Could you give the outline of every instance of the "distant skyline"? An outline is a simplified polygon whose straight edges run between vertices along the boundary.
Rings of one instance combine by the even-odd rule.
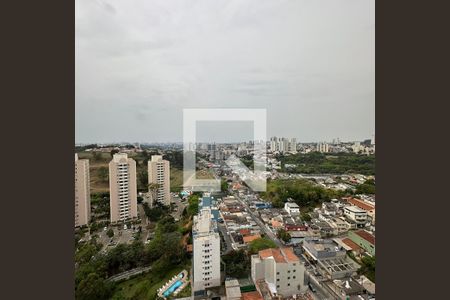
[[[331,141],[336,138],[346,141],[370,139],[375,133],[375,75],[374,60],[375,46],[374,1],[347,0],[233,1],[158,1],[78,0],[76,4],[76,122],[75,143],[138,142],[182,142],[182,108],[267,108],[267,140],[272,136],[297,138],[298,142]],[[251,140],[251,128],[248,124],[208,125],[198,128],[198,140],[224,141],[228,139]]]

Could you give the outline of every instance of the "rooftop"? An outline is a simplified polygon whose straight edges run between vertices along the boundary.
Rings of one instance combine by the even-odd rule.
[[[277,263],[297,262],[299,260],[298,256],[294,253],[292,248],[286,247],[284,248],[271,248],[259,251],[259,255],[261,259],[264,259],[272,257]]]
[[[349,203],[354,205],[366,211],[369,211],[375,209],[375,206],[367,203],[364,201],[359,199],[353,198],[351,198],[347,200],[348,202]]]
[[[359,230],[354,232],[356,234],[367,241],[373,245],[375,245],[375,237],[371,234],[368,232],[364,230]]]
[[[243,239],[244,243],[249,243],[253,241],[254,240],[261,238],[262,237],[258,234],[254,234],[256,235],[252,235],[244,236]]]
[[[360,213],[364,213],[367,211],[365,210],[364,210],[356,206],[347,206],[343,209],[349,210],[353,212]]]
[[[286,207],[293,208],[299,208],[299,207],[296,203],[292,202],[286,202],[285,205]]]

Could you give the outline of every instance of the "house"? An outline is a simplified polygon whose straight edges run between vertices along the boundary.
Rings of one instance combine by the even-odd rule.
[[[361,209],[367,212],[368,216],[371,218],[372,222],[372,224],[375,224],[375,205],[359,199],[353,198],[348,198],[347,201],[348,203]]]
[[[366,211],[357,207],[358,206],[347,206],[345,207],[344,208],[344,216],[349,220],[357,224],[358,227],[362,227],[367,223],[367,219],[368,215]]]
[[[284,209],[288,214],[292,216],[293,215],[299,215],[300,213],[300,209],[298,205],[296,203],[292,202],[286,202],[284,208]]]
[[[348,235],[348,238],[365,250],[366,252],[372,256],[375,256],[375,238],[372,234],[365,230],[358,230],[356,231],[350,231]]]
[[[258,234],[254,234],[256,235],[251,235],[245,236],[243,237],[243,241],[246,245],[247,244],[253,241],[254,240],[261,238],[262,237]]]

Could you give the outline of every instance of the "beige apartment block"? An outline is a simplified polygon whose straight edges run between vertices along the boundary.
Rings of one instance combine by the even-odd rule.
[[[158,184],[159,188],[154,192],[155,196],[153,200],[155,200],[166,205],[170,205],[171,196],[170,195],[170,162],[163,159],[161,155],[153,155],[148,163],[148,180],[149,184]]]
[[[75,153],[75,227],[77,227],[89,224],[91,215],[90,212],[90,187],[89,164],[89,160],[85,159],[78,159],[78,155]]]
[[[280,297],[285,298],[304,293],[307,289],[304,280],[305,267],[298,257],[289,246],[282,248],[272,248],[259,251],[259,253],[251,256],[251,276],[256,286],[258,291],[264,290],[268,290],[272,297],[282,296]]]
[[[111,222],[113,223],[137,218],[137,193],[136,170],[136,162],[125,153],[115,153],[109,165],[109,174],[110,196],[110,206]]]

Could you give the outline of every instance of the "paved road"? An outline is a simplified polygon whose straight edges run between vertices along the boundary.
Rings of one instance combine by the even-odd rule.
[[[171,202],[175,203],[177,208],[177,211],[172,212],[172,216],[176,219],[180,219],[183,211],[186,206],[187,206],[187,202],[185,202],[183,203],[178,195],[174,196],[171,195],[172,200]]]
[[[218,228],[225,241],[226,247],[224,250],[222,255],[229,253],[232,249],[233,251],[231,239],[229,235],[227,234],[227,230],[224,224],[220,223],[218,223]]]
[[[268,238],[269,238],[276,243],[275,244],[279,247],[283,247],[283,245],[281,242],[271,230],[269,230],[262,220],[251,210],[245,200],[242,200],[236,192],[235,196],[246,209],[250,215],[257,224],[264,232]]]
[[[152,269],[151,268],[149,265],[149,267],[137,268],[126,271],[122,273],[117,274],[108,278],[108,280],[113,281],[119,281],[121,280],[130,278],[132,276],[140,274],[148,271]]]

